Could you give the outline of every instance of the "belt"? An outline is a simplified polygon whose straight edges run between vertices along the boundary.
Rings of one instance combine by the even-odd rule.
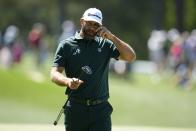
[[[76,98],[72,97],[68,100],[78,103],[89,106],[91,105],[95,105],[103,103],[107,101],[108,100],[94,100],[86,99],[88,100],[83,100]]]

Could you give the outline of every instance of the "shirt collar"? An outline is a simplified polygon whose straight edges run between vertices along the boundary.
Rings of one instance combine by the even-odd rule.
[[[75,39],[79,39],[77,40],[83,39],[83,37],[81,37],[79,32],[78,30],[75,34]]]

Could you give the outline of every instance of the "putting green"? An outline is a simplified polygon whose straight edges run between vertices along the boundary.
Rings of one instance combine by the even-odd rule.
[[[22,131],[64,131],[64,126],[62,125],[53,126],[51,123],[51,125],[37,124],[0,124],[0,131],[12,131],[14,130],[19,131],[17,130]],[[196,129],[180,128],[167,128],[151,127],[135,127],[117,126],[113,126],[112,131],[196,131]]]

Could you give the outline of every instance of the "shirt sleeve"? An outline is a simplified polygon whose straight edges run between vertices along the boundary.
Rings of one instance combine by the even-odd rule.
[[[58,46],[55,54],[53,63],[53,67],[65,67],[66,65],[66,60],[65,47],[65,43],[64,42],[60,42]]]
[[[110,46],[110,57],[115,59],[118,60],[118,58],[120,54],[120,53],[116,47],[113,43],[114,42],[108,41]]]

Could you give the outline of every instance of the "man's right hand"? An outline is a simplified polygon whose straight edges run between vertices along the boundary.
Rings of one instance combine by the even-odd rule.
[[[51,78],[52,82],[56,83],[56,84],[61,86],[64,87],[65,87],[65,86],[70,88],[71,89],[76,89],[83,83],[84,83],[83,81],[78,79],[79,78],[70,78],[66,77],[61,73],[64,71],[64,67],[52,67],[51,72]]]
[[[69,78],[69,80],[67,84],[70,89],[75,89],[73,90],[78,89],[79,86],[83,83],[85,83],[83,81],[77,78]]]

